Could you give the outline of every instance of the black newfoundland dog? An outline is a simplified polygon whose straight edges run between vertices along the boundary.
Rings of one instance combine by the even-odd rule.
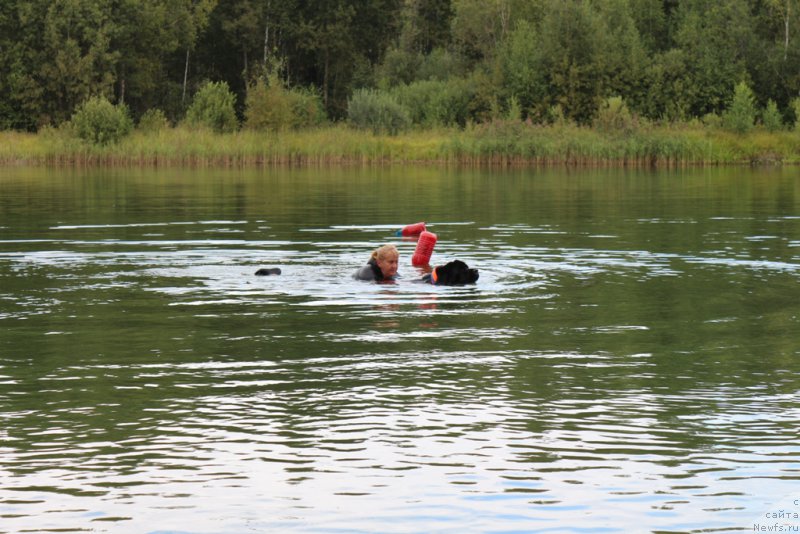
[[[472,284],[476,283],[479,277],[479,273],[477,269],[471,268],[465,263],[459,260],[454,260],[443,265],[434,267],[433,271],[429,274],[424,275],[422,280],[435,285],[445,285],[450,286]]]

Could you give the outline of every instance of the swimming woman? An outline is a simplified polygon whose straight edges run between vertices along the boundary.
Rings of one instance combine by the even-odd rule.
[[[374,281],[381,281],[394,280],[397,275],[399,257],[399,253],[396,247],[391,244],[386,244],[373,251],[370,259],[367,264],[359,269],[354,275],[355,280]]]

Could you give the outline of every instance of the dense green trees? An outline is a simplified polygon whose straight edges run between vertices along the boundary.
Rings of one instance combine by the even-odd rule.
[[[0,1],[0,129],[35,130],[42,126],[63,124],[92,96],[125,105],[136,121],[150,109],[160,109],[172,123],[183,120],[199,88],[206,82],[225,83],[230,90],[239,123],[279,129],[319,123],[319,117],[302,118],[301,106],[323,107],[330,120],[347,117],[348,105],[363,112],[371,105],[401,106],[400,114],[420,127],[452,126],[510,116],[537,122],[562,120],[591,125],[610,102],[624,107],[632,116],[655,120],[686,120],[713,116],[730,118],[737,83],[751,91],[755,114],[770,130],[797,119],[794,100],[800,93],[800,0],[427,0],[29,0]],[[295,115],[282,118],[266,108],[281,104]],[[246,108],[261,105],[258,121]]]

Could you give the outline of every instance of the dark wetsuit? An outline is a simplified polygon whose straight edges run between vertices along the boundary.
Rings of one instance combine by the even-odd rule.
[[[393,280],[394,278],[385,278],[375,259],[370,259],[368,263],[357,271],[353,276],[356,280],[371,281],[380,281]]]

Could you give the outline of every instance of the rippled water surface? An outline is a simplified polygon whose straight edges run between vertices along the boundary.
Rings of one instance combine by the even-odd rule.
[[[800,170],[568,171],[462,171],[413,167],[388,169],[220,170],[0,170],[0,532],[244,533],[249,532],[669,532],[800,531]],[[439,237],[432,263],[461,258],[482,273],[475,286],[441,287],[414,282],[423,272],[409,264],[416,243],[393,236],[397,228],[423,219]],[[402,278],[393,284],[358,283],[349,277],[375,247],[389,240],[399,245]],[[254,277],[259,267],[281,267],[282,276]]]

